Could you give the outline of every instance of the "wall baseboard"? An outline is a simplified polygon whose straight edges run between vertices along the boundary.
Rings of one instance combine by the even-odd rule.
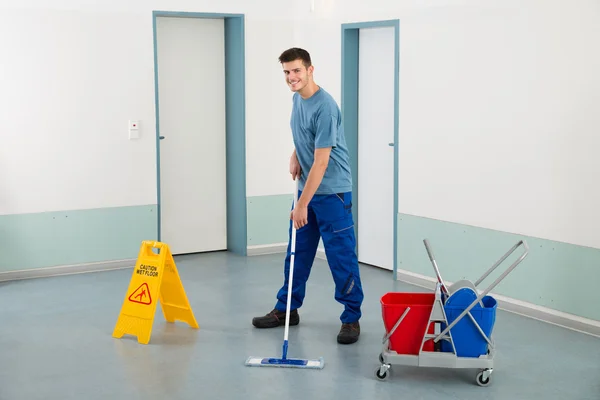
[[[600,321],[595,321],[533,304],[504,296],[495,294],[491,293],[498,302],[498,308],[510,312],[565,328],[598,337],[600,337]],[[430,277],[403,270],[398,270],[397,273],[398,280],[421,287],[433,290],[437,281],[435,278]],[[454,282],[445,281],[446,285],[450,286]]]
[[[250,256],[262,255],[271,254],[286,253],[287,249],[287,243],[274,243],[276,244],[262,245],[247,246],[247,255]]]
[[[134,258],[129,260],[122,260],[103,262],[82,264],[61,266],[23,270],[9,271],[0,273],[0,282],[40,278],[45,278],[66,275],[78,274],[83,273],[100,272],[119,269],[133,268],[137,262]]]

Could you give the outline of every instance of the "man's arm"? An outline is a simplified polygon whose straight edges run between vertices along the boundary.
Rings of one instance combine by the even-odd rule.
[[[331,151],[331,147],[324,148],[319,148],[315,149],[313,165],[310,170],[301,196],[298,200],[298,206],[301,207],[306,208],[320,185],[328,165]]]
[[[337,142],[338,124],[339,119],[333,109],[333,105],[329,104],[324,106],[319,112],[315,121],[315,147],[313,164],[311,167],[301,196],[298,200],[296,210],[293,211],[292,216],[295,228],[300,228],[308,223],[308,205],[321,184],[324,175],[327,169],[330,158],[331,149],[336,146]]]

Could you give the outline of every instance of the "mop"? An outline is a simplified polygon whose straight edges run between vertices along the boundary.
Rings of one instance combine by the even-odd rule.
[[[293,276],[295,256],[296,229],[292,221],[291,255],[289,273],[288,291],[287,300],[286,315],[282,358],[260,357],[249,357],[246,361],[246,366],[255,366],[262,367],[266,366],[273,367],[285,367],[300,368],[321,369],[325,366],[323,357],[316,359],[307,359],[287,358],[288,348],[288,344],[289,322],[291,305],[292,289]],[[298,181],[296,178],[293,208],[295,209],[298,199]]]

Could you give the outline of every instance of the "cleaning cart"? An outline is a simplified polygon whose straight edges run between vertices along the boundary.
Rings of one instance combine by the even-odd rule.
[[[421,367],[477,369],[476,381],[479,386],[489,386],[494,365],[495,345],[492,335],[498,302],[488,293],[495,287],[528,255],[529,249],[527,243],[521,240],[515,245],[474,283],[468,280],[460,280],[448,287],[442,278],[429,242],[425,239],[424,244],[436,275],[437,280],[434,291],[429,293],[411,292],[388,292],[381,298],[382,314],[386,332],[383,338],[383,344],[379,359],[381,366],[376,369],[375,374],[378,379],[383,380],[387,378],[392,365],[401,365]],[[524,250],[522,255],[485,290],[479,294],[477,287],[484,280],[513,253],[522,246]]]

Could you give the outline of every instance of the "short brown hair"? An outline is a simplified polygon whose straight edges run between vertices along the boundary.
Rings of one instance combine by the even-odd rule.
[[[294,47],[284,51],[279,57],[279,63],[291,62],[299,59],[302,60],[303,64],[306,68],[310,67],[312,63],[310,55],[307,51],[301,48]]]

